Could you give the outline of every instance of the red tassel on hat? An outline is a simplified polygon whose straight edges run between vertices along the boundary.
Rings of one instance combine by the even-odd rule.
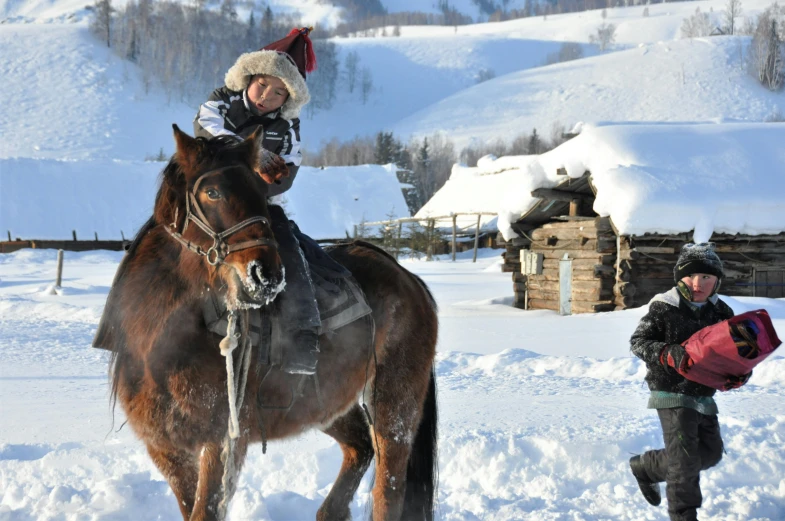
[[[305,72],[310,73],[317,69],[317,62],[312,42],[309,36],[310,33],[313,29],[313,27],[304,27],[302,28],[293,28],[287,36],[288,37],[299,35],[301,35],[305,44]]]

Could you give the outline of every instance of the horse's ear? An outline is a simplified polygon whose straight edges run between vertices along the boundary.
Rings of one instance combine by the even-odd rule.
[[[254,170],[258,164],[259,147],[261,146],[263,138],[263,129],[260,125],[253,133],[244,140],[243,145],[246,148],[245,153],[248,165]]]
[[[186,174],[192,172],[197,163],[197,159],[199,147],[197,140],[180,130],[176,124],[173,124],[174,136],[176,144],[176,158],[181,167]]]

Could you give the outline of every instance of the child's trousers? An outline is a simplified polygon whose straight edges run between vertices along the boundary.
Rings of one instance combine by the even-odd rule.
[[[691,408],[670,408],[658,409],[665,445],[664,449],[649,451],[642,455],[641,461],[649,476],[653,482],[666,482],[666,492],[669,513],[671,521],[697,521],[697,509],[702,505],[702,496],[699,483],[701,471],[715,466],[722,459],[723,447],[717,415],[704,415]]]

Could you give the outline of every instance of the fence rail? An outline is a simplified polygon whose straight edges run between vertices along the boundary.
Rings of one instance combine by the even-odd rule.
[[[426,222],[427,245],[426,260],[433,260],[433,254],[432,239],[436,221],[452,220],[452,236],[451,245],[452,261],[456,261],[457,241],[457,218],[460,216],[476,216],[477,220],[475,229],[475,233],[473,253],[473,262],[476,262],[479,241],[481,218],[484,215],[497,216],[497,212],[458,212],[440,216],[431,216],[419,218],[415,217],[401,218],[392,220],[368,222],[362,223],[366,226],[386,226],[397,225],[397,242],[400,243],[402,235],[402,223],[419,222],[417,223]],[[354,236],[357,237],[357,224],[354,227]],[[395,255],[397,260],[399,254],[397,247]]]

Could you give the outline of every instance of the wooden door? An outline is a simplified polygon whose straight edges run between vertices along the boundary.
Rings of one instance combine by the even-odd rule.
[[[754,272],[754,296],[773,298],[785,298],[785,269],[781,270],[775,269],[756,269]]]

